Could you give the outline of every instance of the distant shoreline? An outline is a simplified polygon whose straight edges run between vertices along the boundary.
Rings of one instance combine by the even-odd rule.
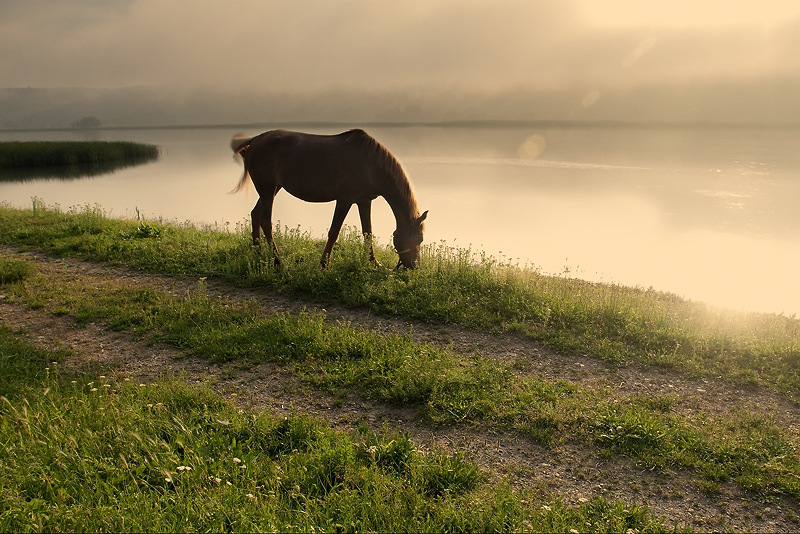
[[[251,129],[260,128],[269,129],[289,127],[307,128],[312,127],[339,127],[344,128],[367,127],[382,127],[409,128],[414,127],[445,128],[581,128],[674,129],[800,129],[800,122],[776,123],[713,122],[701,121],[696,122],[680,121],[673,122],[663,121],[578,121],[556,120],[465,120],[463,121],[284,121],[248,123],[147,125],[123,126],[103,126],[87,128],[75,127],[32,128],[0,128],[0,133],[27,132],[73,131],[79,132],[130,130],[181,130],[204,129]]]

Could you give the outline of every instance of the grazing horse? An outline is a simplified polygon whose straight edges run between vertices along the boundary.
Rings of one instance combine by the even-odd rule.
[[[272,231],[272,213],[275,195],[283,188],[297,198],[310,202],[325,202],[336,201],[335,210],[320,264],[325,268],[346,216],[353,204],[358,206],[363,234],[369,249],[370,260],[377,266],[372,242],[371,201],[382,195],[393,211],[397,225],[393,237],[393,244],[399,256],[397,267],[414,268],[418,259],[427,211],[420,215],[409,181],[400,164],[388,150],[363,130],[355,129],[336,135],[317,135],[281,130],[268,131],[252,138],[236,136],[231,141],[232,151],[244,158],[244,173],[234,192],[238,192],[245,186],[249,175],[260,197],[251,213],[253,245],[260,246],[261,230],[272,247],[276,265],[280,262]]]

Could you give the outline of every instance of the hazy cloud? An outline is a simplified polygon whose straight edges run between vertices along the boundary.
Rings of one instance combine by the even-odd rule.
[[[727,4],[725,22],[688,25],[645,23],[608,24],[609,12],[598,13],[594,0],[412,0],[400,3],[361,0],[253,1],[74,0],[68,1],[0,1],[0,86],[115,88],[142,86],[169,86],[187,93],[197,88],[217,95],[335,93],[339,110],[359,108],[345,95],[402,94],[396,108],[383,97],[381,110],[365,114],[371,117],[495,116],[615,118],[624,109],[627,116],[647,116],[647,106],[694,106],[685,116],[696,116],[708,94],[718,104],[720,90],[728,91],[729,108],[742,113],[753,103],[751,117],[757,117],[769,98],[772,116],[781,117],[781,103],[799,108],[788,100],[792,90],[785,82],[800,80],[800,17],[772,18],[770,24],[746,22],[746,1]],[[493,95],[492,111],[471,112],[466,94]],[[656,4],[685,11],[690,19],[694,2]],[[233,114],[221,106],[223,95],[212,104],[221,118]],[[612,1],[633,11],[642,9],[640,4],[626,0]],[[268,115],[275,116],[289,104],[275,105]],[[545,95],[537,104],[524,94]],[[714,12],[703,12],[705,20],[714,21]],[[460,108],[457,113],[442,109],[444,105]],[[298,111],[308,106],[297,100]],[[673,116],[665,108],[659,116]],[[314,111],[315,118],[328,112]]]
[[[74,0],[65,2],[5,1],[0,6],[0,77],[4,86],[102,86],[177,84],[267,88],[282,90],[330,88],[398,88],[459,86],[493,90],[523,86],[554,88],[564,84],[613,85],[623,83],[661,82],[677,78],[797,74],[800,49],[798,22],[768,31],[758,28],[596,28],[583,18],[574,3],[562,1],[456,0],[395,2],[347,1],[247,1],[227,2],[196,0],[191,2]]]

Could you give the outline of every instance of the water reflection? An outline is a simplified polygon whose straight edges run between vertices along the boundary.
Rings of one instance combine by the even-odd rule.
[[[545,125],[521,128],[371,127],[366,129],[396,154],[412,181],[422,210],[431,210],[426,226],[425,242],[464,246],[540,268],[546,272],[655,288],[724,306],[777,312],[800,313],[800,289],[795,272],[800,262],[800,210],[795,209],[800,193],[800,133],[797,129],[568,127]],[[66,206],[98,203],[117,216],[131,215],[136,208],[149,217],[212,223],[249,224],[248,215],[257,198],[254,191],[228,195],[241,176],[242,166],[233,160],[229,147],[233,129],[103,131],[104,136],[160,145],[162,157],[157,164],[119,170],[112,176],[95,178],[90,182],[0,183],[0,197],[13,205],[28,206],[33,195]],[[275,199],[274,220],[292,228],[299,226],[322,239],[330,223],[334,205],[304,203],[283,192]],[[373,203],[373,225],[380,243],[389,244],[395,221],[387,204],[380,199]],[[344,127],[303,128],[316,133],[339,133]],[[358,226],[357,212],[353,210],[345,224]],[[269,128],[243,132],[251,136]],[[0,133],[1,138],[21,134]]]
[[[138,160],[131,160],[123,162],[107,162],[84,165],[70,165],[21,169],[22,168],[0,170],[0,182],[28,182],[36,180],[53,180],[70,181],[107,175],[128,167],[132,167],[152,162],[152,158],[142,158]]]

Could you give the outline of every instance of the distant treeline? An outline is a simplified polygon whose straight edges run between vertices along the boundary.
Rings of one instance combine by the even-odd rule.
[[[46,176],[67,178],[94,175],[112,171],[118,168],[140,164],[158,159],[159,153],[158,147],[154,145],[119,141],[110,142],[100,141],[67,141],[63,142],[47,141],[45,142],[0,142],[0,179],[11,180],[29,179],[39,176]]]

